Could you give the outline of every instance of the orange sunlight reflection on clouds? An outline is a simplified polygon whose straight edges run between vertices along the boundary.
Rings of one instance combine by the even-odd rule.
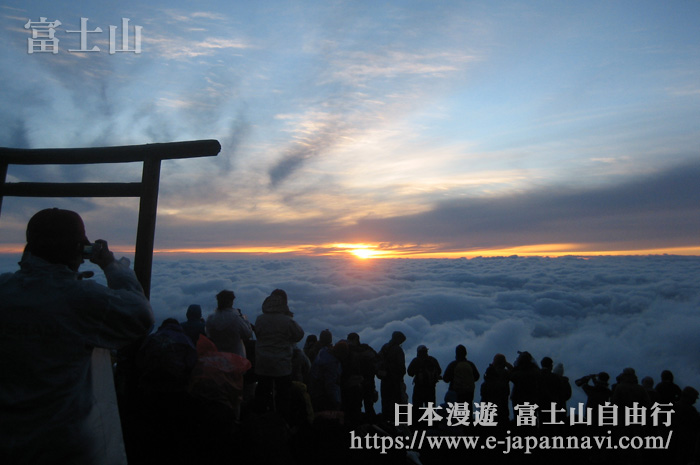
[[[585,244],[546,244],[494,249],[475,249],[453,250],[445,249],[436,244],[422,245],[401,245],[381,243],[333,243],[335,244],[301,245],[281,247],[225,247],[181,249],[159,249],[155,253],[232,253],[266,255],[279,254],[301,256],[339,256],[352,257],[364,260],[375,258],[459,258],[492,257],[516,255],[521,256],[544,256],[553,257],[569,255],[584,256],[609,255],[654,255],[661,254],[684,255],[700,255],[700,247],[669,248],[647,249],[593,250]]]
[[[276,255],[293,256],[322,256],[349,257],[364,260],[381,258],[463,258],[513,256],[541,256],[554,257],[570,255],[579,256],[618,255],[700,255],[700,246],[669,248],[639,249],[632,248],[613,250],[597,250],[586,244],[545,244],[493,249],[465,249],[461,250],[447,249],[438,244],[402,245],[383,243],[335,243],[315,245],[310,244],[292,245],[282,247],[266,246],[236,247],[215,247],[156,249],[154,254],[240,254],[266,256]],[[25,245],[8,244],[0,247],[0,254],[21,254]],[[110,249],[117,254],[133,254],[133,247],[122,245],[110,245]]]

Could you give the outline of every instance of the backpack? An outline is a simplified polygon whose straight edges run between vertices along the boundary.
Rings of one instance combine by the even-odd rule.
[[[378,355],[375,350],[365,343],[360,345],[361,350],[358,356],[358,361],[360,373],[364,378],[373,380],[377,371]]]
[[[147,337],[136,355],[136,361],[139,372],[139,384],[148,389],[159,391],[169,391],[178,386],[183,388],[188,383],[191,372],[197,360],[197,353],[189,338],[182,332],[164,328]]]
[[[222,404],[229,408],[234,408],[240,403],[243,387],[243,376],[251,367],[250,361],[236,354],[225,352],[219,352],[214,343],[206,336],[200,335],[197,344],[198,360],[192,373],[189,390],[193,396],[215,403]]]
[[[382,347],[376,358],[376,374],[377,378],[381,380],[388,378],[389,372],[389,364],[387,360],[388,356],[389,348],[388,343]]]
[[[475,382],[474,375],[471,364],[467,361],[460,361],[455,365],[454,370],[453,378],[451,386],[453,390],[465,390],[474,389]]]
[[[426,386],[434,385],[440,380],[440,376],[437,365],[428,359],[423,362],[417,371],[414,380],[414,384],[419,385]]]

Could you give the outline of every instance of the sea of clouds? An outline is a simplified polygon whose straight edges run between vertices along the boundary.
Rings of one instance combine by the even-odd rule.
[[[253,321],[261,312],[262,301],[274,288],[286,289],[295,318],[309,335],[327,328],[333,333],[335,342],[346,337],[349,332],[359,332],[362,341],[379,350],[395,330],[403,331],[408,339],[403,345],[408,363],[415,355],[417,346],[424,343],[445,368],[454,357],[455,346],[463,343],[482,374],[497,353],[503,353],[513,363],[519,351],[530,351],[538,361],[546,355],[565,366],[565,374],[572,380],[587,374],[607,371],[613,378],[626,367],[634,367],[639,377],[650,376],[658,383],[661,370],[671,369],[679,385],[700,387],[700,257],[652,256],[648,257],[545,258],[537,257],[480,258],[468,260],[380,259],[365,260],[329,258],[279,259],[156,259],[153,272],[152,301],[157,321],[172,316],[183,320],[186,307],[193,302],[201,305],[206,315],[215,308],[215,294],[222,289],[233,289],[237,296],[235,304]],[[574,402],[586,400],[581,390],[574,386]],[[438,397],[443,397],[447,384],[439,383]],[[407,377],[409,395],[413,390]]]
[[[425,344],[444,369],[453,358],[456,344],[464,344],[482,375],[496,353],[503,353],[513,363],[519,351],[530,351],[538,361],[545,355],[564,365],[566,375],[571,379],[574,394],[570,406],[586,400],[581,390],[573,385],[573,380],[587,374],[607,371],[613,379],[626,367],[634,367],[639,377],[651,376],[657,384],[661,370],[670,369],[681,387],[691,385],[700,389],[700,257],[665,256],[576,258],[515,257],[463,259],[379,259],[363,260],[331,258],[202,258],[194,255],[183,257],[156,256],[153,268],[151,298],[157,325],[168,316],[183,321],[188,304],[201,304],[205,318],[216,307],[215,294],[224,289],[232,289],[237,295],[235,303],[252,322],[261,312],[262,301],[276,287],[287,291],[293,313],[308,336],[330,328],[336,342],[354,331],[360,334],[361,340],[378,350],[396,330],[404,331],[407,364],[415,355],[417,345]],[[0,263],[4,272],[17,268],[6,256]],[[446,383],[439,383],[438,399],[445,395]],[[409,395],[412,391],[411,378],[406,377]],[[102,279],[99,269],[95,279]]]

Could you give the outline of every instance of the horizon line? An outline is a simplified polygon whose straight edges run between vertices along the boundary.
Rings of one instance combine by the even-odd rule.
[[[154,249],[154,255],[241,255],[267,257],[271,256],[304,257],[349,257],[361,260],[410,258],[417,259],[448,259],[490,257],[547,257],[552,258],[570,256],[585,257],[608,256],[653,256],[664,255],[687,256],[700,256],[700,246],[635,249],[587,250],[583,244],[545,244],[502,248],[455,250],[442,250],[436,245],[423,245],[399,246],[391,244],[345,243],[285,246],[231,247],[160,248]],[[19,254],[23,253],[24,245],[14,244],[10,245],[0,245],[0,255]],[[134,254],[134,246],[117,245],[109,247],[114,253]]]

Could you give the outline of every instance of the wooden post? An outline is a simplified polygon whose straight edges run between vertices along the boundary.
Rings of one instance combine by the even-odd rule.
[[[157,159],[149,159],[144,162],[142,177],[142,191],[140,199],[140,203],[135,252],[134,270],[143,287],[147,297],[150,297],[150,289],[155,232],[161,161]]]
[[[0,215],[1,213],[2,207],[2,203],[4,195],[5,185],[8,166],[8,164],[6,163],[0,163]]]

